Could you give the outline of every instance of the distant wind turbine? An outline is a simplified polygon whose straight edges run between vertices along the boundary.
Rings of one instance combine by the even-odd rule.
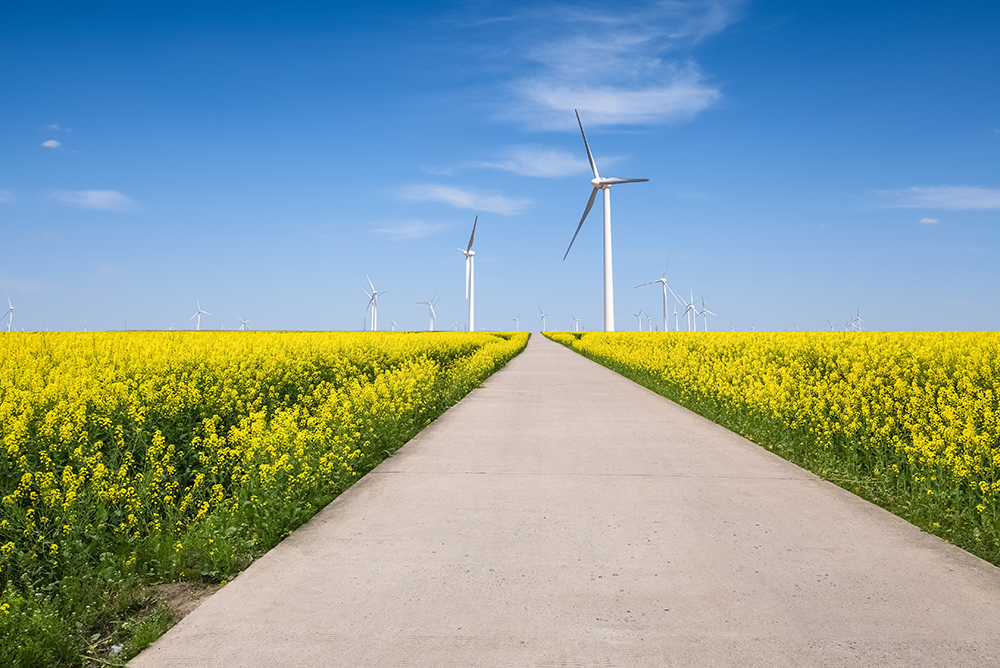
[[[641,328],[642,313],[642,309],[640,309],[638,313],[632,315],[637,318],[638,324],[638,331],[642,331]]]
[[[393,331],[395,331],[395,329],[397,325],[397,324],[394,320],[390,322],[392,330]]]
[[[582,217],[564,256],[565,260],[582,226],[594,203],[598,190],[603,191],[603,211],[604,217],[603,236],[604,240],[603,251],[604,285],[604,331],[615,331],[612,262],[611,211],[610,186],[619,184],[639,182],[647,182],[647,179],[602,178],[599,174],[577,111],[575,111],[589,160],[594,176],[591,183],[594,187]]]
[[[368,281],[372,291],[371,293],[361,288],[364,293],[370,297],[366,313],[370,307],[372,313],[371,322],[371,332],[377,331],[377,299],[380,294],[385,294],[389,291],[378,292],[374,287],[368,275],[365,276]]]
[[[14,308],[12,305],[8,294],[7,298],[9,306],[8,310],[3,317],[8,319],[8,326],[7,331],[9,332],[11,331]],[[4,318],[0,318],[1,321]]]
[[[636,288],[657,283],[661,283],[663,287],[663,311],[664,331],[667,331],[668,327],[667,298],[668,291],[678,303],[684,304],[684,302],[673,293],[666,281],[665,276],[669,267],[669,253],[668,255],[667,266],[660,279],[652,281],[635,286]],[[676,308],[675,310],[675,330],[677,327]]]
[[[571,315],[572,318],[575,322],[575,331],[579,332],[579,326],[580,318],[575,317]]]
[[[692,331],[692,314],[696,317],[697,311],[693,301],[693,289],[691,292],[691,303],[683,300],[686,308],[681,317],[687,316],[688,320],[689,330],[687,331]],[[695,331],[696,329],[696,319],[695,321]]]
[[[251,320],[247,319],[239,318],[239,319],[241,323],[240,327],[240,331],[246,331],[250,329],[248,325],[250,321]]]
[[[512,319],[515,323],[516,327],[516,331],[519,331],[519,318],[522,312],[523,311],[519,311],[518,316]]]
[[[436,319],[436,314],[434,310],[434,298],[430,301],[422,302],[416,302],[419,304],[428,306],[429,310],[429,327],[428,331],[434,332],[434,323]]]
[[[469,332],[474,331],[474,261],[475,253],[472,249],[476,227],[478,220],[478,216],[476,216],[468,244],[467,249],[456,248],[465,255],[466,261],[466,281],[465,285],[466,291],[466,297],[469,301]]]
[[[697,314],[704,318],[705,329],[704,330],[706,333],[708,330],[708,315],[716,316],[717,314],[709,310],[705,307],[704,297],[702,297],[702,310]]]
[[[200,300],[196,300],[196,302],[198,309],[196,313],[189,319],[189,321],[197,318],[196,326],[196,330],[200,331],[200,319],[202,314],[211,316],[212,314],[200,308]]]
[[[860,315],[860,307],[858,307],[856,316],[853,321],[856,323],[856,330],[861,332],[863,320]]]
[[[545,319],[549,314],[544,313],[539,306],[539,311],[541,315],[540,322],[541,320],[541,331],[544,332],[545,330]]]

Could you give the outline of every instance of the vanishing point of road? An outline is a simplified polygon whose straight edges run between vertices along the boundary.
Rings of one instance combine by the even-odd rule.
[[[461,667],[611,666],[948,666],[1000,666],[1000,570],[536,334],[524,352],[195,611],[131,663],[135,668],[184,667],[454,666]]]

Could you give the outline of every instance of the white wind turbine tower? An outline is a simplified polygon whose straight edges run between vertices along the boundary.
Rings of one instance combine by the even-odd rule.
[[[469,301],[469,332],[474,331],[474,260],[475,252],[471,250],[472,248],[478,217],[476,216],[467,249],[455,248],[465,255],[466,261],[466,281],[465,285],[466,291],[466,297]]]
[[[518,316],[512,319],[515,323],[516,327],[516,331],[519,331],[519,318],[522,312],[520,311],[519,310]]]
[[[390,322],[392,330],[393,331],[395,331],[395,329],[397,325],[397,324],[394,320]]]
[[[545,319],[549,314],[544,313],[539,306],[539,311],[541,315],[540,322],[541,320],[541,331],[544,332],[545,330]]]
[[[705,308],[704,298],[702,296],[702,310],[697,314],[704,318],[705,328],[704,332],[708,332],[708,315],[716,316],[718,315]]]
[[[371,328],[372,332],[377,331],[377,299],[380,294],[385,294],[389,291],[378,292],[374,287],[367,274],[366,277],[373,292],[369,293],[362,288],[360,289],[370,298],[366,312],[366,314],[369,307],[372,311]]]
[[[648,331],[653,331],[652,326],[652,319],[650,315],[649,315],[647,311],[644,315],[646,316],[648,324]]]
[[[250,329],[248,325],[250,321],[249,319],[245,319],[241,318],[238,317],[241,323],[239,330],[242,331],[247,331]]]
[[[195,300],[198,307],[197,311],[188,321],[195,319],[197,316],[196,330],[200,331],[200,318],[202,314],[207,315],[213,315],[208,312],[201,309],[199,300]]]
[[[856,330],[861,332],[863,320],[860,316],[860,307],[858,307],[856,316],[852,322],[856,323]]]
[[[632,315],[637,318],[638,326],[638,331],[642,332],[641,328],[642,310],[641,308],[638,313]]]
[[[578,112],[575,111],[584,141],[589,162],[595,177],[590,181],[594,188],[589,199],[583,215],[564,257],[565,260],[584,222],[592,207],[598,191],[603,190],[603,256],[604,278],[604,331],[615,331],[612,264],[611,211],[610,186],[620,184],[638,182],[647,182],[648,179],[603,178],[600,176],[587,141]]]
[[[684,300],[680,300],[685,304],[685,310],[681,317],[687,316],[688,321],[689,329],[688,331],[692,331],[692,314],[695,314],[695,318],[697,314],[696,308],[693,301],[693,289],[691,292],[691,303]],[[695,322],[695,329],[696,327],[696,320]]]
[[[646,285],[650,285],[656,283],[661,283],[663,287],[663,309],[664,331],[667,331],[668,327],[667,298],[667,294],[668,290],[670,293],[678,303],[685,304],[682,300],[676,296],[669,287],[665,279],[666,272],[669,266],[669,255],[668,258],[667,266],[660,279],[659,279],[635,286],[635,288],[642,287]],[[677,327],[677,313],[675,308],[674,314],[675,316],[675,330]]]
[[[12,320],[14,309],[8,295],[7,297],[9,306],[8,310],[3,317],[8,318],[8,324],[7,331],[10,332],[12,325]],[[0,318],[1,321],[4,318]]]
[[[431,301],[421,302],[416,302],[419,304],[428,306],[429,310],[429,327],[428,331],[434,332],[434,323],[436,319],[436,314],[434,310],[434,300],[432,299]]]
[[[579,326],[580,318],[579,318],[572,316],[571,317],[575,322],[575,331],[579,333]]]

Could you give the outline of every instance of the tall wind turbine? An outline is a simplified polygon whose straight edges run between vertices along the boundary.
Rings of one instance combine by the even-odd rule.
[[[251,320],[247,319],[239,318],[239,319],[241,323],[239,330],[242,331],[247,331],[250,329],[248,325],[250,321]]]
[[[377,297],[381,294],[385,294],[389,291],[378,292],[374,287],[368,275],[365,276],[368,281],[372,291],[370,294],[362,288],[361,288],[364,293],[370,297],[366,312],[370,308],[372,312],[371,325],[371,331],[377,331]]]
[[[12,325],[12,320],[14,309],[8,295],[7,297],[9,306],[9,309],[3,317],[8,318],[8,326],[7,331],[10,332]],[[0,318],[1,321],[4,318]]]
[[[572,316],[571,317],[575,322],[575,331],[579,333],[579,326],[580,318],[579,318]]]
[[[549,314],[544,313],[539,306],[539,311],[541,315],[540,322],[541,320],[541,331],[544,332],[545,330],[545,319]]]
[[[429,310],[429,331],[434,332],[434,323],[436,318],[436,314],[434,310],[434,300],[432,299],[431,301],[421,302],[416,302],[419,304],[428,306]]]
[[[663,309],[664,331],[667,331],[668,327],[667,298],[668,290],[677,302],[683,304],[683,303],[672,291],[669,287],[665,279],[666,272],[669,266],[669,254],[668,256],[667,267],[660,278],[634,287],[636,288],[657,283],[661,283],[663,287]],[[675,311],[675,330],[676,328],[676,309]]]
[[[565,260],[582,226],[594,203],[598,190],[603,190],[603,241],[604,293],[604,331],[615,331],[614,310],[612,262],[611,213],[610,187],[619,184],[639,182],[647,182],[647,179],[602,178],[599,174],[577,111],[575,111],[589,160],[594,176],[591,183],[594,187],[582,217],[564,257]]]
[[[188,321],[195,319],[197,316],[196,330],[200,330],[200,318],[202,314],[207,315],[213,315],[208,312],[201,309],[199,300],[195,300],[198,307],[197,311]]]
[[[702,310],[697,314],[704,318],[705,328],[704,332],[708,332],[708,315],[716,316],[718,315],[705,308],[704,298],[702,296]]]
[[[470,237],[467,249],[456,248],[465,255],[466,261],[466,297],[469,301],[469,332],[474,331],[474,259],[475,253],[472,249],[478,216],[476,216]]]
[[[686,300],[682,300],[685,305],[685,310],[681,317],[687,316],[688,321],[689,329],[688,331],[692,331],[692,314],[697,314],[697,311],[693,301],[693,289],[691,292],[691,302],[687,302]],[[696,320],[695,322],[695,329],[696,327]]]
[[[519,310],[518,316],[512,319],[515,323],[516,327],[516,331],[520,332],[519,331],[519,318],[522,312],[520,311]]]

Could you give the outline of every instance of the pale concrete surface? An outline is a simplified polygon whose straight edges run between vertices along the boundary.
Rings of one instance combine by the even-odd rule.
[[[536,334],[525,352],[189,616],[130,664],[138,668],[169,666],[767,666],[1000,666],[1000,570],[974,557]]]

